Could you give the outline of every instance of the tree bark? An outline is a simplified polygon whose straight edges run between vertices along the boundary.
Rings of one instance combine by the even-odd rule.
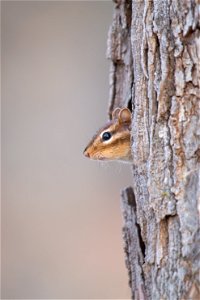
[[[129,280],[133,299],[168,299],[172,300],[181,299],[200,299],[199,285],[200,241],[199,210],[200,206],[200,56],[200,5],[197,0],[116,0],[112,25],[109,32],[108,43],[108,56],[111,60],[110,75],[110,85],[109,116],[114,108],[127,106],[132,109],[132,143],[133,165],[133,188],[128,188],[122,191],[122,207],[124,219],[123,235],[125,246],[126,263],[129,273]]]

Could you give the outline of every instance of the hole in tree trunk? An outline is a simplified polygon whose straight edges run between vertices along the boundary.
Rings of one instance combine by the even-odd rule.
[[[132,112],[132,99],[130,99],[128,103],[128,106],[127,106],[130,111]]]

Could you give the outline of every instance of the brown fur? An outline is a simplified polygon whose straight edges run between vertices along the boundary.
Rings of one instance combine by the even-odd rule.
[[[130,132],[131,114],[128,109],[120,109],[119,113],[123,110],[124,115],[126,119],[118,117],[109,122],[99,130],[95,136],[92,139],[86,148],[84,152],[85,156],[86,156],[92,159],[99,160],[117,160],[130,161],[132,160],[131,151],[131,137]],[[111,139],[107,141],[103,141],[101,135],[104,131],[109,131],[112,135]]]

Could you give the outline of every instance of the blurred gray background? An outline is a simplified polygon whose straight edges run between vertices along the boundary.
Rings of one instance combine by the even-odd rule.
[[[131,184],[130,167],[119,163],[103,163],[95,162],[83,157],[82,153],[86,145],[95,132],[107,119],[109,63],[106,59],[107,32],[112,21],[113,2],[109,1],[73,1],[69,2],[27,1],[2,1],[1,6],[2,22],[2,51],[1,55],[2,69],[2,299],[51,299],[88,298],[119,299],[130,298],[127,271],[125,267],[121,228],[123,223],[120,208],[120,189]]]

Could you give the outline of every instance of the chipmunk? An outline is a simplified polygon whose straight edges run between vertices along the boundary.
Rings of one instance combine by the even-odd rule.
[[[111,121],[101,128],[97,133],[92,139],[84,151],[85,156],[95,160],[118,160],[126,162],[132,162],[131,145],[131,135],[130,131],[131,129],[131,111],[127,108],[116,108],[113,112]]]

